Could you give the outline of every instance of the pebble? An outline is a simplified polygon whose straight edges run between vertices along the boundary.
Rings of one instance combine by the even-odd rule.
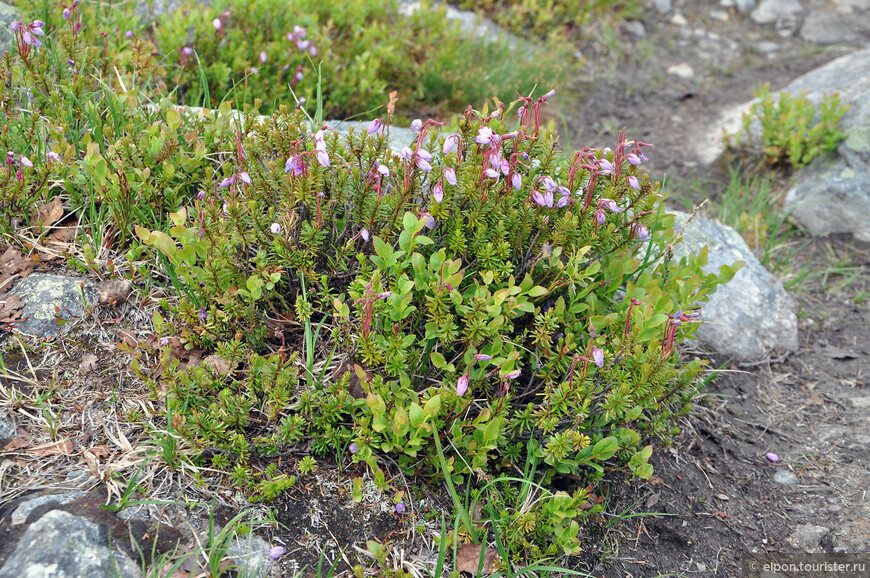
[[[722,22],[726,22],[729,20],[729,16],[727,12],[718,10],[710,11],[710,18],[714,20]]]
[[[631,35],[638,38],[642,38],[646,36],[646,32],[644,24],[641,21],[633,20],[631,21],[627,21],[624,25],[626,32]]]
[[[681,14],[677,13],[671,17],[670,22],[675,25],[680,26],[687,26],[688,22],[686,18]]]
[[[774,482],[784,485],[796,485],[798,482],[798,478],[796,474],[790,470],[786,469],[780,469],[774,474],[773,478]]]
[[[830,528],[807,524],[796,526],[794,530],[786,539],[789,544],[805,553],[815,553],[821,550],[819,544],[822,538],[830,532]]]
[[[768,41],[759,42],[756,46],[756,49],[761,53],[767,54],[779,51],[781,47],[779,43]]]
[[[668,13],[671,9],[671,0],[650,0],[653,7],[661,13]]]
[[[694,76],[694,70],[688,63],[685,62],[668,67],[667,72],[668,74],[673,75],[685,80],[691,80]]]
[[[870,408],[870,397],[854,397],[849,400],[852,406],[856,408]]]
[[[798,0],[762,0],[758,7],[751,13],[752,20],[759,24],[771,24],[788,19],[801,12],[804,9]]]
[[[746,14],[752,11],[755,7],[755,0],[736,0],[736,4],[738,11],[742,14]]]

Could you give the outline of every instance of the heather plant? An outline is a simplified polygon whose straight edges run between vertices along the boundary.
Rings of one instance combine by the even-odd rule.
[[[314,98],[318,67],[322,61],[324,112],[328,118],[346,117],[381,107],[389,90],[400,90],[406,95],[400,112],[409,115],[421,108],[443,107],[445,112],[455,111],[468,102],[481,103],[492,95],[509,98],[515,89],[527,93],[537,84],[558,85],[565,76],[565,48],[554,46],[545,50],[529,45],[518,47],[498,38],[473,38],[444,16],[446,8],[426,4],[411,14],[399,16],[397,2],[389,0],[359,3],[258,0],[232,0],[211,6],[187,4],[178,9],[186,16],[164,15],[154,29],[155,40],[179,89],[179,97],[187,104],[199,105],[207,99],[252,103],[255,96],[263,102],[263,112],[270,112],[283,103],[294,103],[294,97]]]
[[[840,142],[846,137],[845,133],[837,128],[840,119],[849,109],[850,105],[842,105],[838,94],[826,95],[816,106],[806,95],[806,90],[797,96],[784,91],[775,95],[770,93],[769,86],[765,85],[755,95],[758,100],[743,117],[741,133],[725,138],[729,148],[752,155],[762,156],[768,165],[781,165],[788,164],[795,168],[801,168],[819,156],[835,150]],[[755,130],[755,125],[760,125],[760,133]]]
[[[155,281],[170,288],[153,319],[157,368],[144,347],[130,350],[133,370],[152,387],[156,403],[166,403],[167,434],[155,443],[167,463],[208,463],[255,500],[272,500],[296,484],[296,477],[278,470],[277,459],[288,451],[340,457],[365,464],[382,485],[387,462],[422,477],[438,471],[451,485],[473,485],[476,498],[486,497],[513,556],[576,553],[580,523],[599,503],[591,490],[607,469],[649,479],[653,440],[667,440],[674,432],[674,417],[688,410],[704,360],[682,358],[676,345],[695,331],[698,306],[736,270],[725,266],[718,275],[702,273],[707,253],[673,261],[672,219],[662,212],[658,186],[641,169],[650,145],[620,135],[613,148],[561,151],[557,137],[541,126],[542,111],[555,92],[465,111],[454,132],[432,119],[411,123],[417,137],[394,153],[389,139],[399,97],[392,93],[383,116],[342,136],[322,124],[323,101],[278,106],[271,116],[258,118],[259,100],[237,112],[225,101],[217,111],[185,109],[160,95],[159,68],[143,40],[134,59],[119,45],[81,25],[79,4],[62,9],[62,26],[18,23],[19,49],[2,60],[0,91],[8,157],[1,180],[4,224],[12,234],[28,209],[59,194],[82,223],[87,267],[124,275],[146,287]],[[529,483],[487,482],[511,470],[527,472],[528,481],[543,487],[559,475],[581,479],[584,485],[533,500]],[[185,348],[212,350],[210,362],[182,369],[172,337]],[[294,469],[302,476],[312,472],[317,462],[301,459]],[[204,451],[183,458],[178,452],[195,447]],[[469,522],[462,531],[479,538]]]

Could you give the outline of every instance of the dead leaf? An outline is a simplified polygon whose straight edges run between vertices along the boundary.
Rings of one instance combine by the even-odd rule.
[[[222,376],[229,374],[231,370],[229,363],[218,355],[213,354],[206,357],[202,362],[205,365],[211,369],[215,373]]]
[[[128,300],[133,288],[129,280],[106,280],[99,283],[98,290],[98,301],[100,305],[105,305],[116,306],[124,303]]]
[[[69,226],[59,226],[54,228],[48,236],[48,239],[55,244],[68,244],[74,241],[78,233],[78,225],[74,223]]]
[[[86,451],[92,454],[97,458],[104,459],[110,456],[112,452],[106,445],[99,445],[88,449]]]
[[[17,295],[7,295],[4,300],[0,300],[0,324],[12,324],[23,321],[22,314],[25,304]]]
[[[11,441],[6,444],[3,448],[3,452],[13,452],[21,449],[29,447],[31,443],[31,438],[27,436],[20,435]]]
[[[43,227],[50,227],[62,218],[64,211],[60,197],[55,198],[37,208],[31,215],[31,225],[34,227],[41,223]]]
[[[480,566],[481,546],[477,545],[463,545],[457,550],[456,565],[456,569],[460,572],[464,572],[470,574],[473,578],[478,576],[478,569]],[[482,574],[490,574],[496,572],[499,559],[498,551],[485,546],[482,570]]]
[[[138,345],[138,341],[132,331],[125,329],[116,332],[116,336],[119,338],[120,342],[129,347],[132,348],[136,347]]]
[[[79,366],[80,371],[82,374],[86,374],[91,373],[97,371],[98,367],[98,358],[95,354],[89,353],[84,355],[81,362]]]
[[[13,278],[19,279],[27,276],[33,271],[35,264],[31,259],[23,255],[19,250],[14,247],[9,247],[0,258],[0,294],[4,293],[11,288]]]
[[[62,440],[55,442],[49,442],[28,448],[28,452],[33,453],[41,457],[59,454],[70,455],[73,453],[74,449],[73,443],[68,440]]]

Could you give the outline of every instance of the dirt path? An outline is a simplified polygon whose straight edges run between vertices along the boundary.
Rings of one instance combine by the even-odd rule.
[[[795,270],[822,272],[838,264],[840,272],[808,279],[793,287],[800,322],[801,350],[786,358],[748,367],[711,356],[711,367],[722,367],[722,373],[706,389],[673,446],[657,453],[654,482],[631,490],[615,479],[611,485],[612,512],[646,513],[618,524],[606,519],[601,528],[588,528],[589,544],[582,568],[597,576],[632,577],[665,575],[739,576],[741,555],[750,552],[870,552],[870,392],[865,384],[870,343],[870,316],[865,293],[870,274],[870,247],[845,238],[817,240],[797,236],[785,250],[794,252]],[[690,182],[714,199],[727,183],[720,167],[704,168],[694,152],[721,111],[751,99],[753,91],[766,82],[774,89],[867,41],[870,12],[853,12],[842,37],[855,33],[862,41],[846,46],[820,48],[801,38],[800,27],[812,11],[836,13],[846,2],[803,2],[806,11],[794,21],[764,26],[715,2],[676,2],[667,15],[650,9],[643,38],[629,24],[618,39],[619,57],[605,50],[593,51],[592,82],[575,113],[567,118],[568,135],[589,144],[610,145],[622,127],[628,128],[631,136],[656,144],[648,169],[656,179],[666,174],[677,191]],[[769,451],[780,459],[775,464],[766,455]]]

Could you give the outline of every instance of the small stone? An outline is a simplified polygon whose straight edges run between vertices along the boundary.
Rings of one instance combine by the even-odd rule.
[[[702,573],[702,574],[707,572],[707,567],[704,563],[698,562],[696,564],[698,572]]]
[[[640,21],[635,20],[631,21],[628,21],[623,25],[627,33],[637,38],[642,38],[646,36],[646,32],[644,24]]]
[[[823,537],[831,531],[828,527],[805,524],[797,526],[791,534],[785,539],[789,544],[805,553],[814,553],[822,551],[819,544]]]
[[[6,440],[14,438],[16,434],[16,430],[14,424],[12,420],[9,416],[0,413],[0,440]]]
[[[724,11],[715,10],[710,12],[710,19],[722,22],[726,22],[730,19],[728,13]]]
[[[691,80],[694,76],[694,70],[688,63],[685,62],[668,67],[667,73],[671,75],[676,76],[684,80]]]
[[[70,319],[84,314],[84,306],[82,302],[83,291],[86,301],[92,302],[94,295],[93,282],[79,278],[43,273],[34,273],[17,282],[8,294],[17,295],[25,304],[22,315],[26,320],[17,324],[16,329],[22,333],[40,337],[47,337],[57,335],[61,329],[57,318]]]
[[[756,44],[756,49],[761,53],[767,54],[779,51],[781,47],[779,43],[768,41],[763,41]]]
[[[671,9],[671,0],[651,0],[651,3],[655,9],[661,13],[668,13]]]
[[[829,45],[854,42],[858,36],[849,26],[847,21],[839,14],[826,11],[813,11],[807,17],[800,30],[800,35],[805,41],[820,45]]]
[[[774,482],[784,485],[795,485],[798,483],[798,479],[797,475],[793,472],[789,470],[785,469],[780,469],[774,474],[773,478]]]
[[[803,7],[798,0],[762,0],[758,7],[752,11],[751,16],[752,20],[760,24],[771,24],[789,19],[803,11]]]
[[[720,0],[720,4],[719,2],[720,7],[725,8],[730,8],[735,6],[735,0]]]
[[[752,11],[755,7],[755,0],[736,0],[736,4],[738,11],[742,14],[746,14]]]
[[[870,397],[854,397],[850,399],[852,407],[864,409],[862,408],[870,408]]]
[[[671,17],[670,22],[675,25],[680,26],[688,26],[688,21],[681,13],[676,13]]]

